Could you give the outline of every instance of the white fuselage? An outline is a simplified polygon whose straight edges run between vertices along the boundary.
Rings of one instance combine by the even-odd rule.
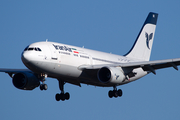
[[[99,86],[114,86],[111,84],[105,84],[100,82],[97,78],[97,76],[85,75],[83,74],[81,68],[80,70],[80,66],[85,65],[94,65],[111,64],[126,63],[135,62],[139,60],[132,59],[122,56],[96,51],[78,47],[52,42],[37,42],[39,43],[34,43],[28,46],[28,50],[27,48],[22,54],[22,60],[25,65],[32,71],[38,74],[42,73],[46,74],[50,77],[55,78],[62,79],[67,82],[74,84],[79,85],[82,83]],[[146,75],[148,73],[139,68],[133,70],[136,74],[135,76],[131,78],[126,80],[123,84],[133,81]]]

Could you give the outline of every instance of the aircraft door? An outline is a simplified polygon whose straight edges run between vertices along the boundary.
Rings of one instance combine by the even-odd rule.
[[[51,60],[58,60],[57,51],[52,45],[49,45],[49,46],[51,53]]]
[[[89,55],[89,64],[92,65],[93,65],[93,62],[92,57],[93,56]]]

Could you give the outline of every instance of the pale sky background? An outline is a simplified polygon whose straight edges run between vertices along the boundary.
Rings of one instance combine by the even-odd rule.
[[[157,60],[173,58],[180,58],[180,0],[168,1],[146,0],[89,0],[91,1],[83,0],[9,0],[0,0],[0,52],[1,59],[0,68],[26,68],[21,61],[21,54],[25,47],[32,43],[46,40],[68,44],[106,52],[122,55],[129,51],[135,40],[149,12],[155,12],[159,14],[152,53],[151,60]],[[55,119],[69,120],[73,119],[80,120],[112,120],[116,119],[127,120],[180,120],[180,71],[177,71],[172,68],[157,70],[157,75],[150,74],[134,82],[121,86],[117,87],[123,90],[123,97],[110,99],[108,96],[108,91],[114,88],[105,88],[83,85],[80,87],[69,84],[65,84],[65,91],[70,93],[71,97],[69,101],[55,101],[55,94],[60,92],[58,85],[58,81],[55,79],[48,78],[46,82],[48,85],[48,91],[40,91],[38,87],[32,91],[25,91],[17,89],[13,86],[11,78],[6,73],[0,73],[0,120],[33,120],[37,119],[46,120],[57,120]]]

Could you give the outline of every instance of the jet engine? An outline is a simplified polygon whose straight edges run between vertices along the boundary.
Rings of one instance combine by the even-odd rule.
[[[12,81],[14,86],[19,89],[26,90],[32,90],[40,85],[40,80],[33,74],[28,72],[25,72],[21,73],[17,73],[13,76]]]
[[[103,67],[98,71],[98,75],[97,75],[100,82],[105,83],[119,84],[123,82],[124,79],[125,81],[125,75],[123,73],[121,68],[119,67]]]

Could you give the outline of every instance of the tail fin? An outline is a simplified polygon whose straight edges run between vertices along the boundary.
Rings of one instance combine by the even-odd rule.
[[[125,55],[124,56],[136,59],[147,61],[149,61],[151,53],[153,41],[154,39],[155,30],[157,21],[158,15],[159,14],[155,13],[150,12],[139,33],[139,35],[138,35],[134,44],[130,51]]]

